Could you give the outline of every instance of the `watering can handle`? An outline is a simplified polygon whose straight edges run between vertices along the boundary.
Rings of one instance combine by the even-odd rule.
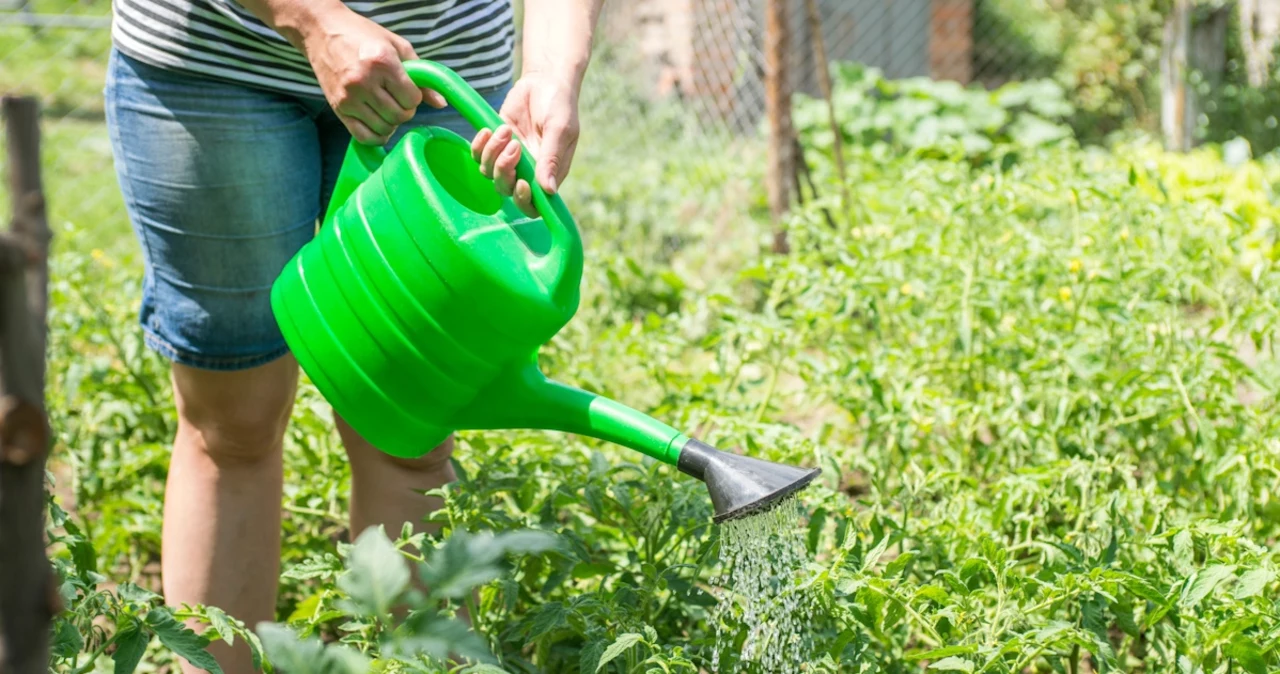
[[[522,151],[516,170],[517,176],[530,184],[533,206],[547,225],[552,241],[551,253],[541,259],[538,263],[555,265],[555,279],[559,279],[576,257],[581,255],[581,244],[576,225],[559,195],[547,195],[535,179],[535,166],[527,147],[521,142]],[[492,106],[459,75],[448,67],[432,60],[408,60],[402,64],[411,80],[417,85],[439,92],[473,127],[492,131],[504,123]],[[380,165],[384,155],[382,147],[353,142],[352,146],[358,159],[370,172]]]

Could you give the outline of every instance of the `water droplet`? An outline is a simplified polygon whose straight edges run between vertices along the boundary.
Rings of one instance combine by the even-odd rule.
[[[721,645],[734,642],[733,629],[746,629],[746,635],[740,655],[742,664],[755,662],[764,673],[799,671],[807,661],[812,645],[811,626],[816,602],[802,585],[802,574],[807,551],[797,522],[800,514],[798,502],[792,496],[770,510],[722,524],[720,531],[720,550],[723,572],[711,579],[713,587],[718,588],[719,600],[712,616],[717,638],[712,654],[711,671],[720,672]]]

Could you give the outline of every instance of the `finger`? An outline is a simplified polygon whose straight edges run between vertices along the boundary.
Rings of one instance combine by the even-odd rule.
[[[497,158],[494,165],[494,179],[498,191],[505,196],[512,196],[516,180],[516,167],[519,161],[521,145],[517,142],[510,142],[504,150]]]
[[[402,109],[415,110],[422,101],[421,91],[408,76],[403,67],[402,62],[408,60],[415,60],[419,58],[409,41],[391,32],[388,39],[395,50],[398,61],[385,52],[383,57],[379,59],[377,71],[381,74],[379,85],[384,88]]]
[[[511,142],[513,135],[512,127],[503,124],[495,132],[484,148],[481,155],[481,170],[483,175],[490,178],[494,177],[494,164],[498,155],[506,149],[507,144]]]
[[[402,60],[417,60],[419,57],[410,42],[397,34],[391,33],[391,42]]]
[[[523,180],[519,180],[514,191],[513,200],[521,211],[527,216],[533,218],[540,217],[535,207],[532,202],[532,191],[527,181]]]
[[[488,129],[482,129],[478,131],[471,144],[472,157],[477,163],[481,162],[482,152],[492,135],[492,132]]]
[[[370,105],[383,121],[394,127],[407,122],[413,118],[414,112],[414,107],[404,107],[395,99],[390,91],[384,88],[375,88],[367,93],[365,102]]]
[[[382,79],[380,88],[385,90],[399,108],[414,111],[423,101],[422,90],[413,82],[403,70],[397,67],[396,71],[387,73]]]
[[[538,156],[537,179],[540,186],[549,194],[555,194],[559,182],[566,173],[578,136],[578,130],[576,120],[572,118],[561,120],[552,120],[545,128],[541,140],[542,151]]]
[[[353,138],[362,144],[369,145],[381,145],[385,144],[387,139],[373,132],[368,126],[358,119],[342,115],[341,119],[351,134]]]
[[[392,130],[392,126],[388,124],[367,103],[357,100],[351,100],[336,110],[339,114],[359,121],[373,133],[379,137],[389,136]]]
[[[429,88],[421,88],[420,90],[424,101],[433,108],[441,109],[449,105],[443,95]]]

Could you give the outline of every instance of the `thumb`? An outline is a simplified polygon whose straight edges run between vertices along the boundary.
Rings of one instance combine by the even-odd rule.
[[[405,39],[396,34],[392,33],[392,42],[399,56],[402,61],[417,60],[420,58],[410,43]],[[437,109],[446,107],[447,103],[441,94],[431,89],[423,87],[418,87],[424,100],[429,105]]]
[[[555,194],[568,169],[577,142],[578,130],[576,122],[570,119],[557,120],[547,125],[541,139],[541,154],[538,158],[536,177],[540,185],[549,195]]]

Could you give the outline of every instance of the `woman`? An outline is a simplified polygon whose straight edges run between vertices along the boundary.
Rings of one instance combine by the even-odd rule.
[[[513,13],[509,0],[114,0],[113,48],[105,89],[107,118],[126,207],[144,254],[145,274],[140,320],[148,345],[170,359],[178,422],[166,489],[162,543],[163,588],[168,604],[199,603],[220,607],[251,626],[273,619],[279,570],[282,440],[296,392],[298,374],[269,309],[269,287],[286,262],[312,237],[350,140],[387,145],[416,124],[441,126],[473,138],[473,153],[497,188],[532,214],[528,184],[514,178],[522,138],[537,160],[539,185],[553,194],[568,172],[577,140],[577,102],[601,0],[525,0],[523,71],[513,85]],[[418,494],[455,479],[449,461],[451,440],[415,460],[397,460],[373,448],[339,418],[334,419],[352,467],[351,536],[375,524],[397,532],[407,520],[417,524],[438,504]],[[508,122],[494,133],[477,132],[434,92],[421,90],[408,79],[399,62],[416,58],[434,59],[458,71]],[[252,671],[247,650],[216,644],[212,650],[227,674]]]

